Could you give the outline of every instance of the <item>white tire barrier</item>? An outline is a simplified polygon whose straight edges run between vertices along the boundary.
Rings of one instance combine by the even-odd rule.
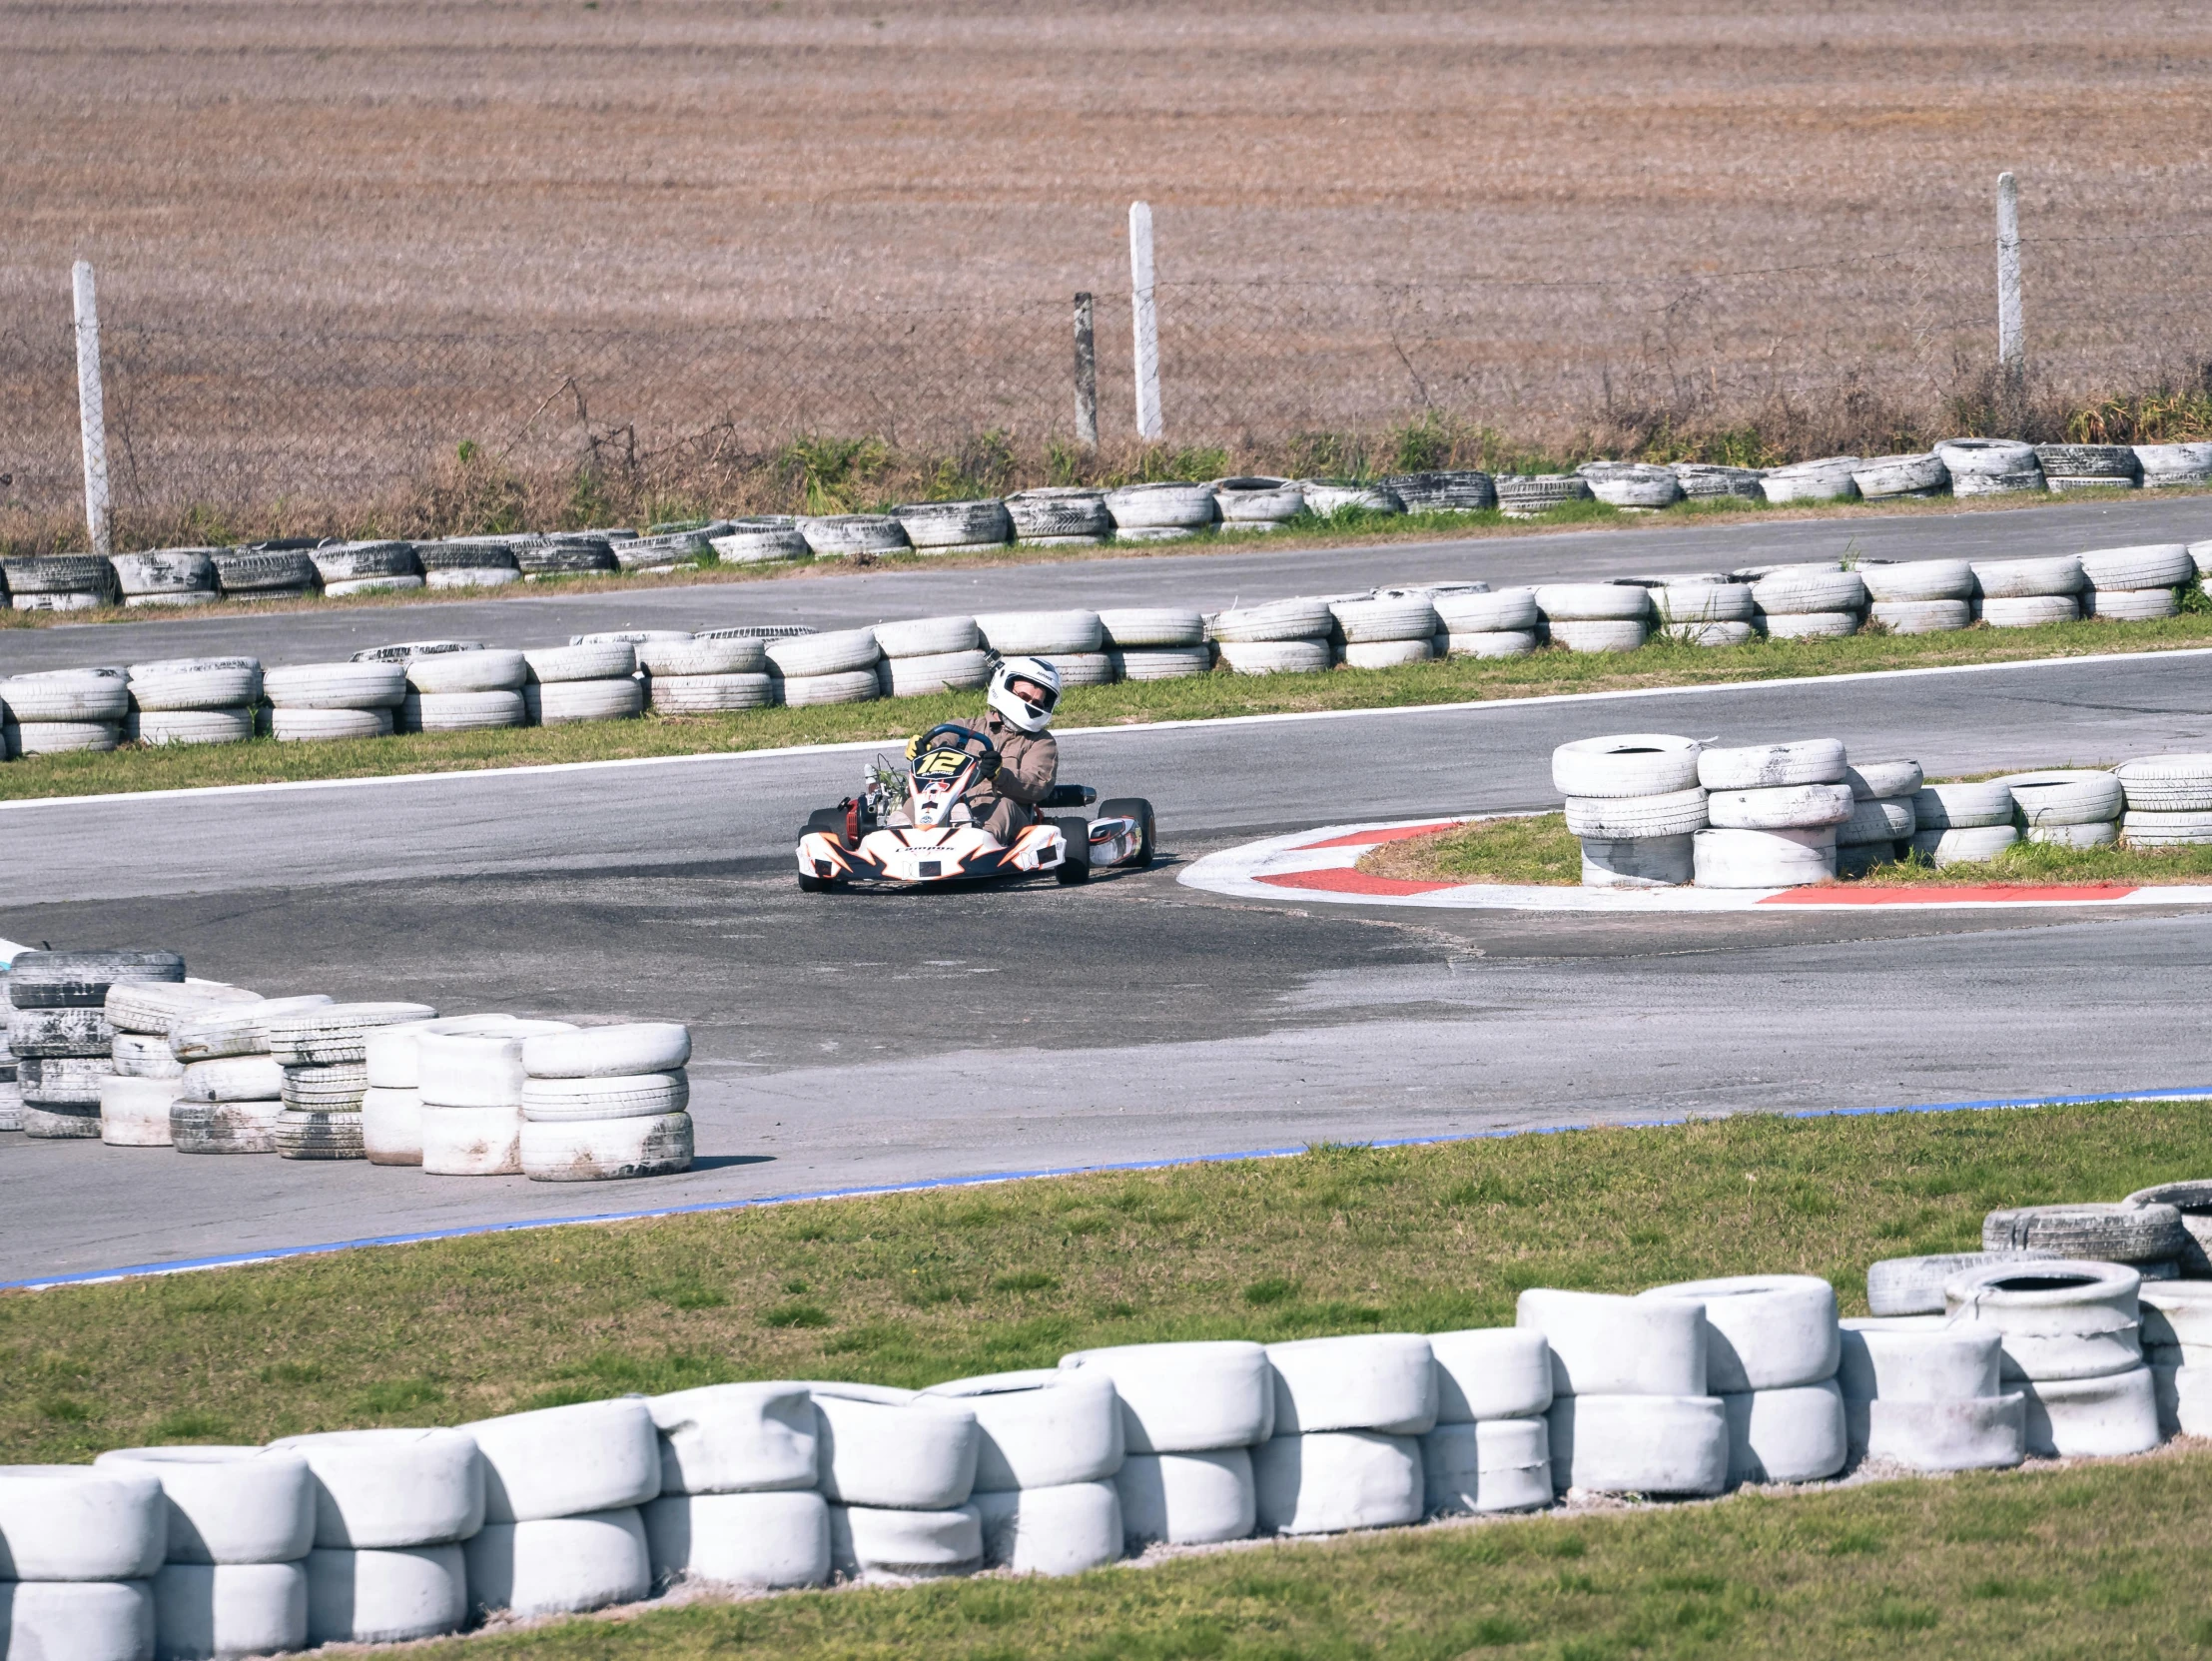
[[[1707,1395],[1708,1330],[1700,1303],[1548,1288],[1529,1288],[1518,1298],[1516,1326],[1543,1334],[1549,1346],[1555,1398],[1579,1393],[1679,1397]]]
[[[720,561],[746,563],[806,557],[813,551],[796,517],[761,515],[731,521],[732,528],[721,534],[708,536],[708,545]]]
[[[1438,1394],[1433,1356],[1427,1338],[1409,1334],[1376,1334],[1295,1340],[1268,1346],[1267,1355],[1273,1372],[1274,1436],[1356,1429],[1416,1435],[1436,1423]]]
[[[942,1513],[966,1503],[974,1486],[980,1438],[975,1412],[964,1402],[880,1387],[824,1381],[806,1383],[817,1411],[821,1492],[836,1505]]]
[[[525,1037],[542,1032],[576,1030],[568,1023],[525,1020],[503,1014],[489,1013],[472,1015],[428,1018],[388,1025],[367,1033],[363,1046],[365,1071],[369,1088],[419,1090],[422,1081],[420,1042],[427,1035],[500,1035]]]
[[[608,639],[580,640],[566,646],[527,648],[523,654],[526,665],[525,684],[541,685],[627,680],[637,668],[634,642],[624,639]]]
[[[2004,1380],[2071,1380],[2119,1373],[2142,1363],[2138,1296],[2141,1277],[2134,1268],[2115,1263],[2056,1258],[2026,1263],[1994,1264],[1961,1270],[1944,1287],[1950,1325],[1961,1330],[1995,1331],[2000,1338]]]
[[[1670,467],[1641,463],[1599,462],[1586,464],[1577,471],[1586,479],[1595,498],[1627,511],[1654,511],[1684,499],[1682,485]]]
[[[92,1465],[0,1465],[0,1581],[129,1581],[150,1578],[164,1560],[168,1508],[160,1481],[142,1469]]]
[[[2131,445],[2056,443],[2033,446],[2051,491],[2090,486],[2134,488],[2136,482],[2137,462]]]
[[[1790,639],[1841,638],[1856,633],[1861,619],[1858,612],[1830,612],[1795,614],[1778,613],[1762,613],[1761,621],[1770,637]]]
[[[928,1510],[871,1508],[833,1503],[828,1507],[832,1570],[841,1577],[866,1581],[901,1581],[964,1576],[978,1571],[984,1563],[981,1513],[972,1502],[948,1509]]]
[[[2169,754],[2134,759],[2120,764],[2113,772],[2121,782],[2129,813],[2202,813],[2212,809],[2212,754]]]
[[[1983,601],[2075,596],[2085,585],[2085,575],[2078,557],[2068,555],[2000,561],[1972,561],[1977,593]]]
[[[2212,443],[2196,442],[2133,445],[2144,488],[2212,482]]]
[[[255,1447],[179,1446],[111,1450],[95,1457],[94,1469],[116,1469],[154,1478],[162,1486],[166,1515],[166,1559],[172,1563],[244,1565],[294,1562],[304,1558],[314,1543],[316,1517],[313,1479],[306,1461],[298,1455]]]
[[[1091,1480],[1073,1483],[977,1493],[973,1502],[981,1526],[984,1564],[1024,1574],[1068,1575],[1115,1561],[1123,1554],[1124,1532],[1117,1492],[1111,1480]]]
[[[1815,830],[1706,830],[1694,837],[1694,883],[1700,888],[1779,888],[1827,882],[1838,874],[1836,830],[1832,827]]]
[[[1064,689],[1077,686],[1111,684],[1116,678],[1111,653],[1097,652],[1038,654],[1059,673]]]
[[[490,1523],[524,1522],[632,1507],[658,1495],[661,1484],[661,1450],[654,1419],[642,1397],[624,1397],[537,1410],[472,1422],[459,1427],[477,1446],[483,1467],[485,1518]]]
[[[268,1053],[283,1067],[323,1067],[347,1064],[365,1064],[367,1036],[377,1028],[435,1018],[437,1011],[425,1005],[400,1002],[367,1002],[316,1006],[276,1013],[264,1010],[259,1021],[268,1043]]]
[[[666,1493],[641,1508],[654,1580],[678,1579],[759,1590],[776,1590],[823,1585],[831,1574],[829,1507],[818,1492],[810,1491]]]
[[[1686,1300],[1702,1304],[1706,1323],[1707,1387],[1714,1394],[1777,1390],[1817,1384],[1836,1375],[1842,1351],[1835,1289],[1823,1278],[1806,1275],[1745,1275],[1677,1283],[1651,1288],[1642,1297]]]
[[[1558,1396],[1547,1414],[1554,1489],[1620,1493],[1717,1494],[1728,1484],[1730,1441],[1727,1415],[1720,1398],[1708,1395],[1630,1394],[1594,1393]]]
[[[1548,1507],[1554,1499],[1548,1424],[1544,1415],[1440,1424],[1419,1439],[1427,1512],[1442,1514],[1505,1512]]]
[[[549,725],[583,721],[626,719],[643,714],[644,690],[640,683],[628,677],[589,680],[581,679],[526,685],[523,690],[525,716],[528,724]]]
[[[273,1058],[265,1055],[240,1055],[183,1064],[177,1097],[194,1102],[261,1101],[277,1098],[283,1081],[283,1070]]]
[[[881,682],[875,669],[817,675],[788,677],[777,681],[780,702],[789,707],[812,707],[871,701],[881,695]]]
[[[473,1609],[524,1618],[583,1611],[644,1599],[651,1592],[653,1579],[649,1547],[640,1513],[635,1506],[518,1522],[490,1522],[464,1543],[468,1600]]]
[[[1377,670],[1403,666],[1410,663],[1427,661],[1438,655],[1431,639],[1348,644],[1343,648],[1342,659],[1345,666],[1354,669]]]
[[[2169,1348],[2147,1349],[2161,1436],[2212,1434],[2212,1352],[2197,1345],[2185,1349]]]
[[[2039,627],[2051,623],[2077,620],[2080,615],[2079,601],[2071,595],[2046,595],[2014,598],[1983,599],[1978,605],[1978,616],[1992,627]]]
[[[1251,1453],[1245,1446],[1180,1453],[1130,1453],[1113,1479],[1126,1535],[1131,1543],[1208,1544],[1249,1537],[1256,1526],[1256,1496]]]
[[[13,720],[31,726],[67,723],[119,723],[130,710],[126,671],[119,669],[73,669],[20,674],[0,681],[0,698]]]
[[[1697,782],[1710,791],[1758,790],[1843,782],[1848,768],[1843,743],[1835,739],[1812,739],[1779,744],[1735,747],[1702,747],[1697,757]]]
[[[296,1650],[306,1646],[308,1630],[308,1572],[304,1560],[239,1564],[168,1563],[154,1576],[152,1587],[155,1615],[154,1654],[162,1661],[216,1661]]]
[[[1278,1435],[1252,1448],[1256,1527],[1259,1531],[1292,1534],[1339,1532],[1357,1528],[1400,1525],[1419,1521],[1425,1510],[1425,1492],[1420,1443],[1414,1436],[1355,1430]]]
[[[1124,1446],[1128,1453],[1175,1453],[1249,1446],[1273,1434],[1275,1401],[1272,1367],[1262,1346],[1237,1339],[1119,1346],[1076,1352],[1061,1359],[1062,1368],[1097,1369],[1112,1380],[1120,1405]]]
[[[2161,1441],[2155,1385],[2149,1366],[2139,1364],[2125,1370],[2096,1376],[2022,1381],[2018,1387],[2025,1400],[2025,1440],[2028,1453],[2046,1457],[2108,1457],[2145,1452]]]
[[[2191,845],[2212,841],[2212,812],[2159,812],[2130,809],[2121,822],[2121,833],[2132,846],[2147,848]]]
[[[1660,796],[1698,788],[1701,750],[1698,741],[1670,734],[1636,733],[1573,741],[1556,748],[1552,760],[1553,786],[1568,798],[1613,799]]]
[[[1761,831],[1841,826],[1851,818],[1854,800],[1850,788],[1842,782],[1740,790],[1716,790],[1709,793],[1705,805],[1711,828]]]
[[[464,1553],[460,1544],[454,1543],[405,1548],[369,1549],[319,1548],[308,1557],[308,1640],[309,1644],[403,1642],[457,1631],[469,1615]]]
[[[264,673],[264,692],[270,703],[280,711],[292,710],[363,711],[394,709],[404,697],[406,686],[403,664],[369,662],[341,662],[267,669]],[[0,690],[12,708],[16,704],[12,691]]]
[[[1798,1483],[1824,1479],[1841,1472],[1848,1457],[1844,1403],[1839,1384],[1832,1377],[1813,1384],[1720,1394],[1729,1429],[1729,1483]]]
[[[2177,616],[2180,610],[2179,591],[2172,589],[2124,590],[2098,588],[2082,596],[2081,615],[2102,620],[2131,621],[2151,621]]]
[[[118,1032],[113,1040],[111,1053],[117,1074],[126,1077],[182,1081],[184,1067],[171,1053],[167,1039],[156,1035]]]
[[[147,1661],[155,1654],[156,1630],[153,1591],[147,1579],[118,1582],[0,1582],[0,1637],[7,1640],[6,1656],[38,1661]]]
[[[715,1384],[649,1398],[645,1401],[658,1435],[662,1493],[710,1494],[813,1488],[820,1477],[817,1417],[809,1390],[793,1382]]]
[[[1084,1369],[1040,1369],[959,1379],[932,1386],[921,1394],[956,1400],[973,1412],[978,1426],[978,1457],[973,1491],[978,1494],[1093,1483],[1112,1477],[1125,1455],[1119,1398],[1109,1377]]]
[[[480,1527],[485,1513],[485,1480],[475,1441],[465,1433],[449,1429],[390,1428],[317,1433],[281,1439],[271,1447],[299,1454],[313,1471],[316,1512],[315,1543],[319,1551],[339,1548],[379,1550],[440,1545],[467,1537]]]
[[[290,742],[340,741],[392,735],[394,728],[394,711],[390,707],[368,710],[299,709],[277,706],[271,713],[271,734],[277,741]]]

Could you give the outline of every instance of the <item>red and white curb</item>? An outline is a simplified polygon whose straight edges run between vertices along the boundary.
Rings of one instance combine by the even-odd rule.
[[[1451,829],[1476,815],[1436,819],[1327,826],[1258,841],[1203,856],[1179,875],[1181,885],[1239,898],[1411,907],[1640,914],[1728,912],[1758,909],[1966,908],[2053,908],[2099,905],[2212,904],[2212,885],[1986,885],[1883,887],[1841,884],[1779,889],[1728,890],[1691,888],[1607,889],[1398,879],[1356,871],[1358,859],[1375,847]]]

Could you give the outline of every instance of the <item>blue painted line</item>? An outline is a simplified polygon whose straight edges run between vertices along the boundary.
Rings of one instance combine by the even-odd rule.
[[[523,1220],[381,1236],[0,1282],[0,1290],[33,1290],[267,1262],[351,1250],[537,1230],[653,1220],[799,1204],[960,1189],[1023,1181],[1294,1157],[1307,1153],[1311,1145],[953,1177],[912,1182],[719,1201],[554,1219]],[[2131,1102],[2212,1101],[2212,1086],[2067,1096],[2025,1096],[1942,1103],[1803,1110],[1773,1116],[1795,1120],[2000,1110]],[[1379,1149],[1423,1147],[1600,1130],[1673,1128],[1722,1117],[1747,1119],[1750,1115],[1685,1115],[1642,1120],[1574,1123],[1366,1141],[1351,1146]]]

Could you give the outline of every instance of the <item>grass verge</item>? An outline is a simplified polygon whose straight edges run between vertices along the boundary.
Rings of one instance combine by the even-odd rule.
[[[1774,679],[2212,645],[2212,610],[2151,622],[2084,621],[2018,630],[1972,629],[1937,635],[1862,634],[1836,640],[1758,640],[1741,647],[1713,651],[1662,639],[1626,653],[1576,653],[1554,647],[1514,660],[1447,659],[1386,670],[1247,676],[1218,672],[1189,679],[1071,689],[1062,705],[1061,727],[1443,703],[1680,685],[1731,684]],[[977,713],[980,694],[949,694],[825,708],[755,710],[714,717],[686,717],[311,744],[245,743],[21,758],[0,768],[0,800],[189,788],[230,784],[391,775],[636,757],[728,753],[797,744],[900,739],[941,720]]]

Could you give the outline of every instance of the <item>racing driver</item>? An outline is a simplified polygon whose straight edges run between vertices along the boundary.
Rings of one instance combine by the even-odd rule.
[[[987,710],[979,732],[997,752],[986,755],[979,780],[966,796],[974,824],[1002,843],[1010,842],[1019,831],[1036,820],[1035,810],[1057,783],[1057,743],[1049,732],[1061,690],[1059,673],[1048,661],[1032,656],[1018,656],[1003,661],[994,669],[987,691]],[[910,760],[919,744],[918,739],[909,744]],[[983,754],[981,746],[971,743],[966,748]]]

